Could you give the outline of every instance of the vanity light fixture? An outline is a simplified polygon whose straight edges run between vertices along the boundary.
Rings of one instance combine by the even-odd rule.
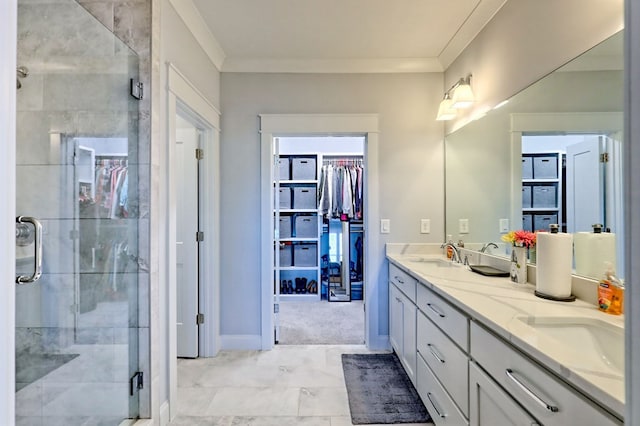
[[[453,88],[452,103],[453,108],[460,109],[468,108],[472,106],[475,101],[474,95],[470,85],[471,73],[465,78],[461,78],[456,84]]]
[[[457,114],[457,109],[462,109],[470,107],[475,101],[474,95],[470,85],[470,81],[472,76],[470,73],[467,77],[461,78],[450,88],[445,92],[444,97],[440,104],[436,121],[442,121],[451,120],[455,118]]]
[[[446,121],[454,119],[457,115],[457,111],[452,107],[452,101],[449,96],[449,93],[447,92],[444,97],[440,104],[436,120],[439,121]]]

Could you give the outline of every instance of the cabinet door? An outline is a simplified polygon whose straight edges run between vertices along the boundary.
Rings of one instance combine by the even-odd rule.
[[[416,354],[416,324],[417,310],[415,305],[404,296],[402,296],[403,300],[403,355],[402,360],[406,371],[412,382],[415,386]]]
[[[390,343],[400,358],[404,352],[403,347],[402,330],[404,325],[403,322],[403,308],[399,290],[391,283],[389,283],[389,313]]]
[[[528,426],[539,425],[539,423],[531,416],[506,393],[474,363],[470,362],[469,370],[470,376],[470,416],[469,418],[471,426],[494,426],[498,425],[503,426],[511,425],[518,426]]]

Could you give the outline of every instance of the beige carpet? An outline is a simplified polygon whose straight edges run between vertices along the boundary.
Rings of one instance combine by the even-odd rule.
[[[364,344],[364,308],[363,301],[341,302],[328,302],[324,300],[319,302],[281,302],[279,315],[280,329],[279,344],[289,345],[308,344]]]

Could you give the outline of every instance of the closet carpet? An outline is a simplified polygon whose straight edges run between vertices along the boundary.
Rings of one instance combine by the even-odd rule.
[[[364,306],[362,300],[347,302],[330,302],[323,300],[318,302],[305,302],[281,301],[279,316],[280,329],[279,344],[287,345],[314,344],[364,344]]]

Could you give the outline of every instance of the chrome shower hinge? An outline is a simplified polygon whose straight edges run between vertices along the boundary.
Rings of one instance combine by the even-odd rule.
[[[130,95],[136,99],[141,100],[143,99],[144,90],[143,83],[137,80],[131,79],[130,80]]]

